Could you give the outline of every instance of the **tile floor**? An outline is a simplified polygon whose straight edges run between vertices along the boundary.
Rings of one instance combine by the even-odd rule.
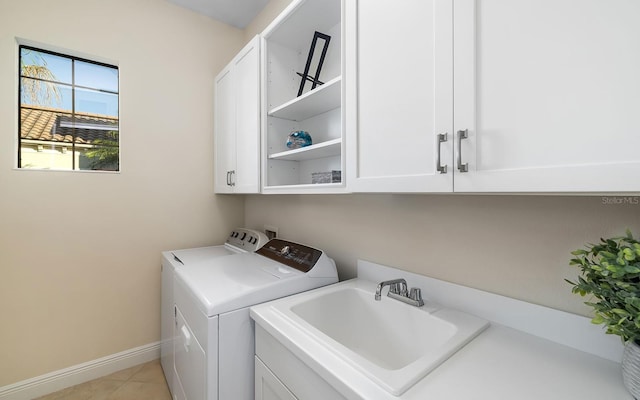
[[[36,400],[171,400],[171,396],[167,386],[159,360],[155,360],[150,362],[116,372],[112,374],[38,398]]]

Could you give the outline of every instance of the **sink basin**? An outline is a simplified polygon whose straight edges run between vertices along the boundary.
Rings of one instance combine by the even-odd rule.
[[[400,395],[470,341],[488,326],[488,322],[480,318],[450,309],[440,307],[427,301],[425,306],[418,308],[385,296],[379,301],[374,300],[375,284],[357,279],[277,301],[278,312],[292,324],[305,331],[325,348],[393,395]]]
[[[450,322],[422,312],[416,308],[390,299],[378,302],[374,300],[372,295],[361,290],[350,288],[321,296],[290,308],[294,313],[327,336],[376,365],[387,370],[398,370],[414,362],[423,355],[437,351],[444,344],[456,334],[456,326]]]

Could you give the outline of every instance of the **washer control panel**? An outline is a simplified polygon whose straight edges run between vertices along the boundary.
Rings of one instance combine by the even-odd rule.
[[[313,268],[323,253],[319,250],[303,245],[280,239],[272,239],[255,252],[285,265],[306,273]]]
[[[238,228],[233,230],[227,239],[226,243],[233,246],[250,252],[254,252],[263,246],[269,240],[264,233],[254,230],[243,228]]]

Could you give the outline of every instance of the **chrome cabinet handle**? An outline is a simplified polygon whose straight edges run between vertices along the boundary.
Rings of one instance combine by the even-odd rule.
[[[226,182],[227,186],[231,186],[230,177],[230,175],[231,171],[227,171],[226,176]]]
[[[444,174],[447,173],[447,165],[442,165],[441,162],[441,145],[442,143],[447,141],[447,133],[443,133],[445,134],[438,134],[437,136],[438,140],[437,157],[437,170],[440,174]]]
[[[457,163],[457,167],[460,172],[468,172],[468,163],[462,163],[462,149],[461,147],[462,139],[467,139],[468,137],[468,130],[464,129],[466,130],[460,130],[456,133],[458,133],[458,146]]]
[[[235,170],[231,170],[233,171],[230,171],[230,184],[233,188],[235,186],[235,182],[234,178],[235,174]]]

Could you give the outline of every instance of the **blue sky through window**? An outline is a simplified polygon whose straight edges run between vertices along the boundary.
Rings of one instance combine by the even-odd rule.
[[[75,61],[75,83],[78,85],[113,92],[118,92],[118,72],[116,69],[103,66],[80,61]]]
[[[56,84],[60,98],[53,96],[45,97],[46,85],[41,85],[40,94],[36,99],[29,99],[23,91],[21,100],[22,104],[36,105],[72,111],[72,101],[71,86],[75,72],[75,84],[97,90],[92,90],[76,87],[75,94],[75,111],[79,112],[112,116],[118,117],[118,69],[77,60],[73,61],[73,67],[71,59],[26,48],[21,48],[22,65],[33,65],[45,67],[52,73],[55,81],[63,84]],[[106,93],[105,91],[116,93]]]

